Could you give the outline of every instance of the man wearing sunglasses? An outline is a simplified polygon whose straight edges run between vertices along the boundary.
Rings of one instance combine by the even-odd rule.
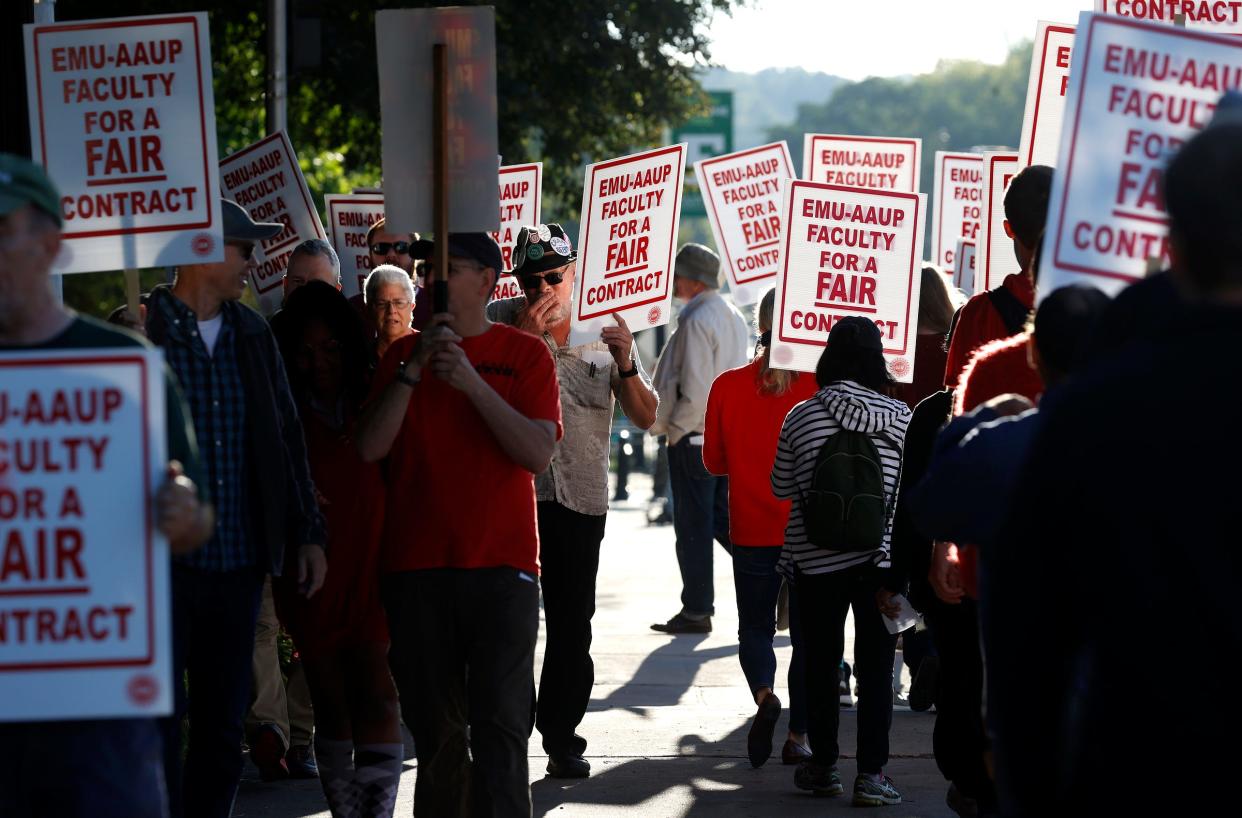
[[[598,563],[608,507],[608,465],[614,401],[618,400],[632,424],[644,430],[654,422],[658,399],[642,366],[630,330],[618,315],[615,326],[604,328],[600,340],[580,347],[569,347],[571,304],[577,256],[560,224],[548,224],[520,228],[513,256],[514,271],[524,295],[494,302],[487,308],[491,320],[512,325],[544,340],[556,363],[565,431],[548,468],[536,477],[543,596],[547,630],[544,662],[538,691],[536,723],[549,757],[547,772],[555,778],[588,777],[591,767],[584,757],[587,741],[575,732],[587,709],[594,679],[590,650]]]
[[[308,597],[320,588],[326,571],[324,522],[315,499],[300,422],[273,336],[261,315],[238,303],[256,262],[253,256],[256,243],[281,233],[282,223],[256,223],[237,203],[222,200],[224,261],[180,266],[173,284],[156,287],[150,295],[146,326],[149,340],[161,347],[186,396],[208,476],[206,487],[217,512],[215,534],[198,553],[174,559],[172,575],[174,678],[180,680],[188,669],[194,693],[189,709],[192,727],[182,783],[181,721],[187,710],[186,690],[178,686],[174,715],[164,720],[166,777],[172,816],[181,816],[187,803],[195,815],[228,816],[242,770],[243,717],[249,705],[256,619],[265,575],[280,575],[285,567],[286,543],[298,549],[289,562]]]
[[[369,265],[372,270],[383,263],[403,268],[413,281],[415,291],[412,327],[420,330],[426,325],[432,314],[431,298],[424,295],[424,264],[431,256],[432,242],[423,239],[416,233],[398,233],[389,231],[385,219],[380,218],[368,231],[367,242]]]

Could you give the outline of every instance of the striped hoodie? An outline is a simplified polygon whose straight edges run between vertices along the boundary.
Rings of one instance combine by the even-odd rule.
[[[783,575],[827,573],[870,562],[882,568],[890,567],[891,518],[885,533],[882,548],[869,552],[834,552],[814,546],[806,539],[799,498],[802,492],[809,489],[818,453],[826,440],[842,429],[872,433],[882,432],[884,437],[874,434],[872,438],[881,457],[887,501],[895,507],[903,444],[911,413],[905,403],[879,394],[851,381],[839,381],[822,388],[811,398],[795,406],[786,417],[779,438],[771,479],[773,493],[778,499],[794,499],[785,533],[785,541],[778,568]]]

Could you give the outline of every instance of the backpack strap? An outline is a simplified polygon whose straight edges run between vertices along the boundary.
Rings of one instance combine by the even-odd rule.
[[[902,448],[890,436],[883,432],[876,432],[872,435],[882,440],[898,453],[898,472],[892,497],[886,501],[886,530],[891,530],[895,513],[895,505],[897,492],[899,491],[904,460]]]
[[[1023,331],[1030,311],[1008,288],[1003,285],[987,291],[987,295],[991,304],[996,309],[1010,336]]]

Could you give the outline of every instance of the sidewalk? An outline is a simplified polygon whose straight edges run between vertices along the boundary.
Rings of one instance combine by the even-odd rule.
[[[797,816],[855,814],[848,797],[854,774],[855,710],[842,710],[841,770],[848,794],[841,798],[814,797],[793,788],[793,769],[780,764],[779,751],[787,725],[784,716],[778,726],[775,757],[757,771],[746,760],[745,737],[754,708],[737,660],[736,617],[730,562],[722,549],[716,549],[716,614],[713,634],[669,637],[649,630],[650,623],[665,620],[677,610],[680,587],[671,526],[647,527],[644,513],[650,482],[644,475],[635,475],[630,482],[632,501],[613,505],[601,558],[594,632],[595,688],[589,712],[579,732],[590,741],[591,779],[568,782],[544,777],[545,758],[536,732],[529,747],[534,816],[626,816],[727,818],[733,816]],[[931,756],[931,733],[935,715],[894,708],[889,774],[902,792],[905,803],[878,811],[886,818],[952,818],[944,802],[945,784]],[[329,817],[317,781],[262,784],[248,763],[234,815],[240,818]],[[403,777],[396,815],[411,816],[415,770],[412,758]],[[788,634],[778,634],[778,695],[788,705],[784,679],[789,657]]]

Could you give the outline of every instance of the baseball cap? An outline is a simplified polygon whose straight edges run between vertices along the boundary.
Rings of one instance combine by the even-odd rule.
[[[448,237],[448,255],[471,259],[485,267],[489,267],[494,270],[498,277],[503,270],[503,260],[500,247],[492,237],[486,233],[450,233]]]
[[[28,159],[11,153],[0,153],[0,215],[7,215],[28,203],[49,214],[59,226],[63,224],[59,202],[60,196],[56,188],[42,167]]]
[[[521,227],[518,233],[512,257],[513,271],[515,275],[532,275],[561,267],[576,259],[577,255],[561,225],[553,223]]]
[[[285,229],[285,225],[280,223],[254,222],[242,206],[228,199],[221,199],[222,211],[223,239],[227,241],[244,241],[255,242],[265,240],[275,236]]]
[[[712,289],[720,289],[720,259],[716,253],[704,245],[692,242],[684,245],[679,249],[675,260],[674,275],[700,282]]]

